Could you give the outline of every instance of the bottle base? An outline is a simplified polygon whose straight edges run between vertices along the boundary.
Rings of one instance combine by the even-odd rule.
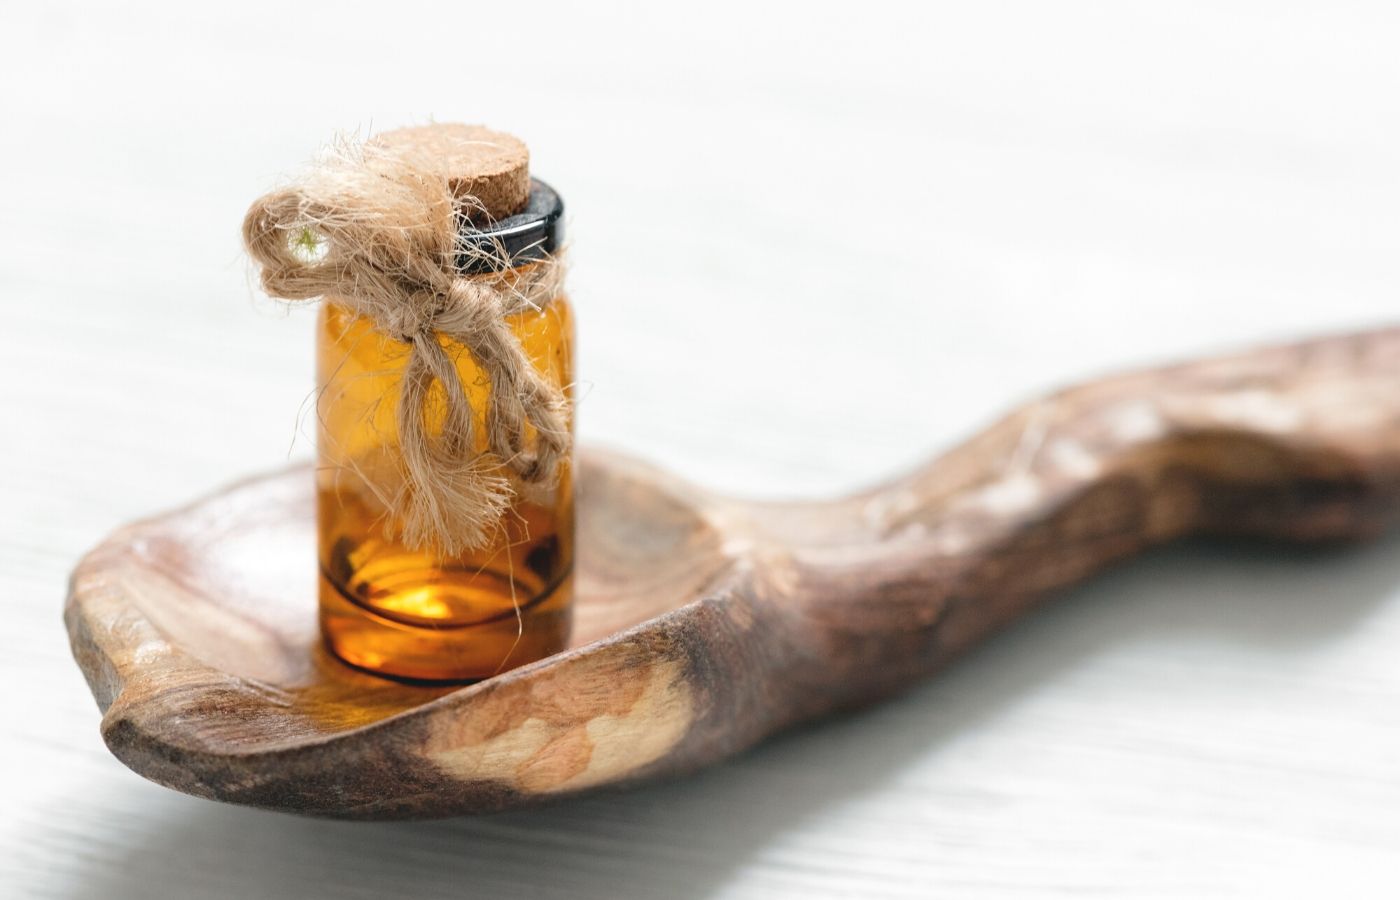
[[[425,685],[464,684],[479,681],[564,650],[570,634],[572,582],[570,574],[535,596],[520,596],[499,615],[470,622],[438,621],[394,607],[381,608],[382,599],[373,606],[341,590],[322,570],[319,580],[321,632],[327,649],[336,659],[359,671],[405,683]],[[450,584],[419,583],[417,609],[460,606],[461,597],[445,594],[455,587]]]

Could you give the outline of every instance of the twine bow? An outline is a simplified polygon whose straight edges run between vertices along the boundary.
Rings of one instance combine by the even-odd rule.
[[[248,253],[260,265],[262,286],[269,295],[291,301],[329,298],[373,322],[378,331],[410,346],[398,396],[397,427],[402,459],[394,475],[360,473],[389,512],[385,526],[407,545],[452,555],[485,545],[516,492],[510,474],[524,485],[552,486],[571,444],[568,398],[538,372],[507,323],[510,316],[546,305],[561,291],[564,261],[552,256],[521,269],[467,276],[457,265],[462,254],[484,253],[463,242],[461,204],[438,160],[368,145],[338,149],[291,185],[257,199],[244,217],[243,236]],[[483,415],[486,452],[476,451],[476,416],[444,339],[462,345],[490,380],[490,398]],[[439,429],[429,425],[429,396],[434,384],[440,384],[446,405]]]

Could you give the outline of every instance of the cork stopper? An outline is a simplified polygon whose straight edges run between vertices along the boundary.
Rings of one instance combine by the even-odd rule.
[[[476,225],[518,214],[526,208],[530,197],[529,153],[526,144],[514,136],[478,125],[436,123],[385,132],[374,139],[374,143],[393,150],[403,150],[439,159],[444,163],[453,192],[458,198],[471,197],[476,201],[462,209]]]

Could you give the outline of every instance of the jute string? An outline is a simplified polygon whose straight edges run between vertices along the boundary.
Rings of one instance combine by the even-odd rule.
[[[566,394],[536,371],[507,322],[510,316],[547,305],[561,290],[565,266],[562,258],[552,257],[518,268],[467,276],[457,265],[463,254],[490,254],[464,240],[464,198],[455,195],[441,160],[410,151],[361,145],[336,147],[297,180],[254,201],[245,218],[242,235],[268,295],[290,301],[329,299],[370,320],[379,331],[410,346],[397,403],[397,434],[402,456],[398,466],[370,468],[360,474],[387,510],[386,529],[408,546],[452,555],[487,544],[518,488],[552,487],[570,447],[569,404]],[[461,344],[490,380],[487,409],[474,412],[456,365],[441,339]],[[434,429],[431,398],[436,383],[445,399],[440,425]],[[485,425],[485,452],[476,451],[477,418]]]

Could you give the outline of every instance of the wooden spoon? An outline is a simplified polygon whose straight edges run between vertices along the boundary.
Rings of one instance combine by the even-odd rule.
[[[324,654],[316,633],[311,472],[305,466],[245,482],[184,509],[123,528],[87,556],[74,573],[66,617],[74,652],[103,711],[103,738],[125,765],[159,783],[203,797],[293,812],[360,819],[432,817],[495,810],[609,785],[677,775],[719,761],[790,725],[879,699],[938,669],[1046,595],[1144,548],[1200,531],[1318,542],[1374,535],[1400,510],[1400,329],[1323,340],[1116,378],[1064,391],[1021,409],[912,475],[834,503],[752,504],[707,495],[629,459],[592,451],[581,456],[577,636],[571,650],[470,687],[415,689],[349,671]]]

